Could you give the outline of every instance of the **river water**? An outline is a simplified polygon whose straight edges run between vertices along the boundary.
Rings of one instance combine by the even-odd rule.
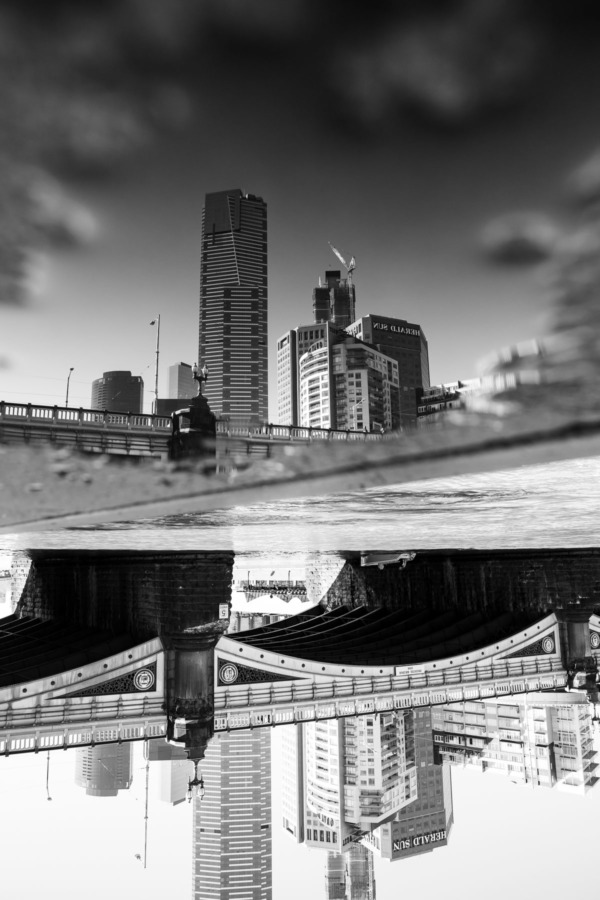
[[[490,549],[597,546],[600,542],[600,458],[588,458],[483,474],[466,475],[338,495],[262,504],[208,512],[95,527],[1,535],[0,550],[35,548],[222,550],[269,555],[319,551],[419,548],[424,549],[459,548]]]

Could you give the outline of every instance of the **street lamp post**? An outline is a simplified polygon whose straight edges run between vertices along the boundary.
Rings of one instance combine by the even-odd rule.
[[[160,322],[161,318],[159,313],[157,317],[158,318],[151,320],[150,325],[157,325],[156,349],[155,354],[156,354],[155,375],[155,388],[154,392],[155,396],[154,410],[154,414],[158,414],[158,388],[159,366],[160,338]]]
[[[70,367],[67,379],[66,388],[66,392],[65,407],[68,407],[69,391],[70,380],[71,374],[74,370],[74,367]]]
[[[194,790],[201,801],[204,797],[205,789],[202,774],[200,774],[200,778],[198,778],[198,764],[199,760],[194,760],[194,778],[189,780],[186,795],[188,802],[191,802],[193,796]]]

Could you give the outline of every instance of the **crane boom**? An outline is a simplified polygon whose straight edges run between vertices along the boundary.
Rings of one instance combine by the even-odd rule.
[[[348,265],[345,260],[341,253],[329,242],[330,247],[333,252],[342,263],[346,269],[348,269]]]
[[[329,246],[333,252],[344,266],[348,273],[348,278],[350,285],[352,282],[352,273],[355,269],[356,265],[355,257],[352,255],[349,265],[346,261],[340,252],[329,242]]]

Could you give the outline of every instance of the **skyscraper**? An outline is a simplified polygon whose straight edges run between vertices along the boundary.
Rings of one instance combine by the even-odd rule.
[[[272,900],[271,777],[271,734],[265,729],[216,733],[209,743],[201,766],[205,787],[204,799],[194,798],[193,890],[193,900]]]
[[[212,411],[218,416],[242,424],[257,424],[268,420],[268,368],[267,318],[268,302],[267,254],[267,204],[259,197],[235,189],[206,194],[202,224],[198,363],[208,366],[209,376],[204,392]]]

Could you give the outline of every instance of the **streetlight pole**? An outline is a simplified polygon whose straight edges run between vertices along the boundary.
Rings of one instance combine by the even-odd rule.
[[[69,387],[71,374],[74,369],[74,367],[70,367],[67,379],[66,388],[66,392],[65,407],[68,407],[69,391]]]
[[[151,325],[157,325],[156,351],[155,378],[155,389],[154,391],[155,395],[154,414],[157,414],[158,410],[158,387],[159,365],[160,337],[160,322],[161,318],[159,313],[157,317],[150,322]]]
[[[52,799],[49,792],[49,785],[50,763],[50,751],[47,751],[47,755],[46,778],[46,783],[47,801],[51,801]]]

